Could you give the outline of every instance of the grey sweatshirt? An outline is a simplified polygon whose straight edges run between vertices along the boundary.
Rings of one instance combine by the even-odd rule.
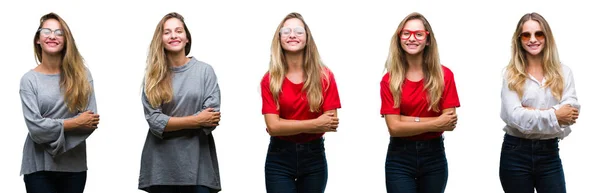
[[[144,190],[153,185],[202,185],[220,191],[221,187],[215,144],[211,132],[216,127],[206,128],[193,128],[170,132],[165,132],[164,130],[170,117],[180,117],[194,115],[211,106],[218,112],[220,107],[220,91],[215,72],[211,66],[192,57],[190,61],[183,66],[171,68],[173,72],[172,80],[173,98],[171,102],[162,104],[158,109],[151,106],[144,92],[142,92],[142,101],[146,118],[149,128],[142,154],[138,189]]]
[[[60,74],[44,74],[31,70],[22,76],[20,83],[20,96],[22,104],[22,109],[27,128],[29,132],[24,145],[21,169],[21,175],[41,171],[79,172],[87,170],[86,155],[86,147],[85,140],[93,131],[82,132],[81,130],[65,132],[63,124],[65,119],[76,117],[80,112],[69,112],[64,100],[59,84],[60,78]],[[89,70],[86,69],[89,83],[92,89],[88,104],[87,109],[97,113],[95,97],[93,86],[93,80]]]

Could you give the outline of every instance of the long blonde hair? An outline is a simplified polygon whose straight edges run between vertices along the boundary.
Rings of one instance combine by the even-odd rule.
[[[185,55],[187,56],[191,50],[192,38],[190,33],[184,21],[183,16],[175,12],[171,12],[164,16],[157,25],[151,42],[147,59],[147,63],[145,79],[144,91],[147,98],[152,107],[157,107],[164,103],[167,103],[171,101],[173,97],[172,80],[172,70],[167,63],[166,55],[162,37],[164,29],[164,25],[167,20],[173,18],[179,19],[183,24],[188,42],[185,47]]]
[[[279,110],[279,98],[283,81],[288,70],[285,55],[280,40],[280,30],[288,19],[296,18],[300,20],[304,25],[306,32],[307,39],[303,58],[303,68],[305,81],[302,89],[306,92],[311,112],[319,112],[323,102],[322,89],[323,79],[329,85],[329,79],[326,66],[322,62],[318,50],[311,33],[310,29],[304,20],[301,14],[294,12],[287,15],[279,24],[272,40],[271,49],[271,56],[268,73],[270,73],[270,90]]]
[[[67,107],[70,112],[85,111],[88,105],[88,100],[91,93],[91,87],[89,83],[83,57],[82,57],[77,48],[72,34],[67,24],[60,16],[52,12],[41,17],[38,29],[42,28],[44,22],[51,19],[57,20],[60,24],[63,32],[64,42],[64,46],[61,52],[60,78],[60,82],[59,84]],[[33,41],[34,50],[36,61],[41,64],[42,61],[42,49],[38,42],[40,38],[40,31],[38,30],[35,34]]]
[[[439,104],[444,87],[444,79],[442,67],[440,62],[437,44],[433,31],[429,23],[422,14],[414,12],[405,17],[398,26],[391,40],[388,57],[386,61],[386,69],[389,73],[390,81],[389,87],[392,93],[394,101],[394,107],[399,107],[401,99],[402,85],[404,81],[408,67],[408,63],[405,50],[402,49],[400,39],[398,35],[402,30],[407,21],[416,19],[422,21],[426,31],[430,32],[427,38],[428,45],[423,49],[423,58],[424,88],[427,92],[429,105],[428,110],[439,111]]]
[[[561,65],[555,41],[550,27],[548,23],[540,14],[534,12],[532,13],[528,13],[521,17],[512,38],[512,50],[511,59],[506,69],[506,73],[509,89],[517,92],[520,99],[523,95],[525,82],[529,76],[528,77],[527,69],[526,50],[522,47],[520,37],[525,22],[532,20],[539,23],[545,36],[545,45],[542,53],[542,67],[546,81],[543,86],[551,89],[552,94],[555,99],[560,100],[562,97],[564,83]]]

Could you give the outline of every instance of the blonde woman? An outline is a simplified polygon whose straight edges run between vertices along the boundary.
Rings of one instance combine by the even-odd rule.
[[[190,51],[192,40],[191,35],[181,15],[173,12],[165,15],[158,24],[150,45],[142,97],[145,115],[149,128],[142,154],[138,188],[147,192],[174,193],[202,193],[217,192],[221,190],[220,178],[214,139],[211,132],[219,125],[220,117],[220,91],[215,73],[211,65],[200,61],[193,57],[187,57]]]
[[[38,66],[23,75],[20,84],[20,95],[25,122],[29,132],[24,145],[21,173],[24,178],[27,193],[83,193],[87,176],[86,140],[94,131],[99,123],[99,116],[97,112],[92,78],[91,74],[85,66],[84,61],[77,48],[72,34],[68,25],[60,16],[54,13],[49,13],[41,17],[39,26],[33,39],[34,50]]]
[[[386,65],[387,72],[381,80],[381,96],[382,104],[380,113],[385,119],[390,137],[385,167],[387,191],[391,193],[403,192],[436,193],[444,192],[448,176],[448,170],[442,133],[454,130],[457,122],[457,116],[455,110],[460,104],[452,71],[440,63],[436,39],[430,24],[424,16],[418,13],[411,13],[401,21],[392,38]]]
[[[266,189],[268,193],[324,193],[327,181],[327,162],[324,150],[324,132],[336,132],[338,126],[337,109],[341,107],[336,83],[333,74],[322,62],[310,30],[300,13],[289,13],[281,22],[277,28],[271,46],[271,59],[268,72],[264,76],[261,82],[262,104],[262,112],[264,116],[268,132],[271,136],[265,166]]]
[[[538,193],[561,192],[566,192],[564,174],[558,148],[558,141],[568,136],[571,131],[570,126],[574,124],[578,118],[580,105],[577,100],[573,74],[569,67],[561,64],[554,39],[548,22],[538,13],[526,13],[520,20],[512,37],[512,57],[505,71],[501,93],[502,104],[501,117],[506,124],[504,128],[505,134],[501,152],[500,169],[500,179],[505,192],[510,193],[533,192],[535,188]]]

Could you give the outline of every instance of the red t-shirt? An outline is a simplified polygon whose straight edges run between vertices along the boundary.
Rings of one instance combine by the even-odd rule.
[[[388,114],[392,114],[417,117],[437,117],[441,115],[443,109],[458,107],[460,107],[460,104],[452,71],[446,67],[442,65],[444,76],[444,89],[439,103],[440,111],[436,112],[432,110],[430,112],[428,109],[429,104],[427,100],[427,93],[424,89],[424,84],[423,79],[417,82],[415,82],[405,79],[402,88],[401,99],[399,108],[394,108],[394,102],[392,94],[389,88],[389,73],[386,73],[383,77],[380,84],[382,89],[380,91],[382,104],[380,113],[383,115]],[[443,132],[428,132],[417,135],[403,138],[410,140],[426,140],[436,138],[442,135]]]
[[[323,103],[319,112],[310,112],[310,109],[306,94],[302,89],[304,83],[296,84],[285,78],[284,78],[279,99],[280,108],[277,111],[277,106],[273,98],[270,88],[270,77],[269,72],[265,74],[261,82],[262,108],[262,114],[278,114],[280,118],[291,120],[306,120],[318,118],[320,116],[326,111],[341,108],[341,106],[336,82],[333,74],[329,69],[324,69],[329,75],[329,79],[328,83],[324,78],[322,82],[323,93]],[[312,134],[314,133],[303,133],[291,136],[278,136],[278,138],[298,143],[301,143],[311,141],[320,138],[325,133]]]

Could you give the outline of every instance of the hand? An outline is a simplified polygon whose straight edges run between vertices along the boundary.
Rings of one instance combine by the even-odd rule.
[[[74,119],[75,122],[77,126],[77,128],[90,129],[97,129],[97,125],[99,124],[99,116],[98,114],[94,114],[93,112],[88,110],[82,113]]]
[[[316,132],[322,133],[323,132],[337,132],[337,130],[339,122],[339,118],[334,116],[334,113],[324,113],[315,120],[316,128],[317,128]]]
[[[575,123],[578,118],[579,113],[578,109],[575,108],[568,104],[561,106],[557,111],[556,109],[555,114],[557,118],[560,125],[571,125]]]
[[[439,129],[439,131],[452,131],[455,129],[457,122],[457,116],[455,112],[456,111],[446,111],[448,112],[444,112],[443,114],[436,118],[434,123],[435,127]]]
[[[220,117],[220,112],[214,112],[214,109],[212,108],[206,108],[195,116],[196,119],[199,126],[204,127],[211,127],[218,126],[221,116]]]

